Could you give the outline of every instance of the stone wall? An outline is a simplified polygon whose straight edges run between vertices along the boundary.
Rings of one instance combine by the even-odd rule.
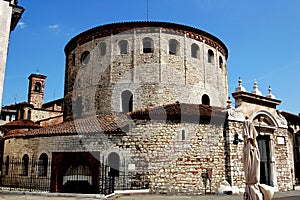
[[[288,129],[277,129],[279,130],[275,131],[274,137],[275,149],[275,167],[277,179],[278,189],[280,191],[288,191],[293,189],[294,175],[294,167],[293,146],[293,138],[291,134],[286,130]],[[284,137],[285,143],[286,144],[278,144],[278,137]]]
[[[293,151],[293,142],[292,137],[285,128],[276,128],[270,136],[270,155],[271,159],[270,170],[271,181],[276,191],[287,191],[293,189],[294,164]],[[241,139],[243,132],[243,122],[237,121],[228,121],[226,135],[226,140],[227,142],[225,146],[226,156],[227,175],[226,179],[232,186],[236,186],[241,189],[245,187],[243,156],[243,142],[238,143],[238,145],[233,144],[234,134],[238,133]],[[278,144],[278,137],[284,137],[285,144]]]
[[[107,164],[108,155],[113,152],[117,153],[120,157],[120,171],[127,173],[132,173],[139,174],[140,181],[149,186],[152,192],[180,194],[180,193],[191,194],[202,194],[206,191],[215,193],[221,182],[225,180],[229,182],[232,186],[236,186],[242,193],[245,186],[243,162],[243,141],[233,145],[234,136],[237,132],[242,139],[243,129],[243,121],[238,121],[228,120],[225,125],[208,124],[180,123],[175,121],[133,120],[125,135],[119,134],[95,133],[97,134],[84,134],[64,136],[51,136],[19,138],[9,138],[5,140],[4,151],[4,158],[8,155],[12,158],[21,158],[26,154],[30,157],[38,158],[42,153],[46,153],[51,161],[53,152],[97,152],[97,159]],[[270,148],[271,162],[270,167],[271,171],[271,182],[274,186],[276,191],[285,191],[293,189],[293,170],[292,138],[284,128],[276,128],[270,136]],[[212,169],[211,188],[208,181],[206,188],[203,181],[202,176],[208,169]],[[282,141],[283,136],[285,143],[284,145],[277,141]],[[265,130],[260,133],[267,133]]]
[[[41,121],[47,119],[51,120],[51,118],[54,118],[62,115],[62,112],[58,111],[54,111],[38,109],[31,109],[31,117],[30,119],[35,122],[37,121]]]
[[[65,98],[66,102],[74,102],[80,96],[82,100],[83,111],[81,116],[87,116],[93,113],[100,113],[121,112],[121,95],[123,91],[128,90],[133,93],[133,109],[138,109],[147,107],[150,105],[160,105],[173,103],[177,101],[185,103],[193,103],[197,104],[201,103],[201,97],[205,94],[209,95],[211,105],[220,107],[224,107],[228,96],[227,70],[226,67],[226,56],[222,50],[212,46],[206,40],[200,41],[189,37],[185,34],[173,33],[171,31],[167,33],[161,28],[154,28],[152,32],[146,31],[142,28],[139,28],[108,37],[102,37],[84,42],[66,54],[65,89]],[[150,38],[153,43],[153,53],[143,53],[143,39]],[[176,40],[178,43],[178,53],[174,55],[169,54],[169,40]],[[119,43],[125,40],[128,42],[128,50],[126,54],[120,54]],[[90,58],[88,63],[82,65],[81,60],[82,54],[86,51],[90,51]],[[72,104],[65,104],[66,108],[65,115],[66,119],[72,118]],[[194,58],[191,54],[191,44],[199,46],[198,58]],[[99,46],[104,43],[106,44],[106,51],[105,55],[99,53]],[[208,53],[209,48],[214,54],[212,62],[208,63]],[[223,64],[219,65],[219,58],[222,58]]]
[[[169,123],[139,120],[135,122],[126,136],[114,135],[105,135],[100,133],[93,135],[57,136],[47,137],[21,138],[11,138],[5,140],[4,158],[8,155],[12,158],[21,158],[26,154],[30,157],[38,158],[42,153],[46,153],[51,161],[53,152],[100,152],[100,157],[96,158],[102,161],[107,162],[108,155],[112,152],[118,153],[120,157],[120,170],[127,172],[131,170],[135,173],[141,174],[140,178],[147,181],[150,188],[153,192],[172,193],[182,193],[197,194],[204,193],[205,190],[201,176],[208,168],[212,169],[211,187],[214,193],[219,183],[225,179],[224,139],[222,126],[213,125],[167,122]],[[206,188],[209,189],[209,184]]]
[[[237,186],[241,191],[242,192],[245,185],[244,165],[243,162],[243,153],[244,143],[240,141],[237,145],[233,143],[235,134],[238,134],[240,138],[243,138],[243,122],[237,121],[232,121],[228,120],[226,124],[224,133],[226,138],[225,151],[226,173],[226,179],[231,185],[232,186]]]

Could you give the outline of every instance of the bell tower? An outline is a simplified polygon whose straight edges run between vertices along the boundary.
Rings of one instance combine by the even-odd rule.
[[[28,98],[28,103],[32,104],[34,107],[35,108],[41,108],[43,104],[44,98],[44,94],[45,80],[47,76],[42,75],[38,74],[32,74],[27,78],[29,79]]]

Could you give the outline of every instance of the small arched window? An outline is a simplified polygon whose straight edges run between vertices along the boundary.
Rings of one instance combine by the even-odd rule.
[[[185,141],[186,139],[186,134],[185,130],[182,130],[181,133],[181,137],[182,141]]]
[[[191,45],[191,56],[194,58],[200,58],[200,50],[198,45],[194,43]]]
[[[40,82],[36,82],[34,86],[34,92],[40,92],[41,90],[41,83]]]
[[[124,40],[121,40],[118,44],[119,46],[119,50],[120,54],[128,54],[128,41]]]
[[[131,112],[133,109],[133,96],[132,92],[131,92],[127,90],[126,90],[122,92],[121,97],[122,112],[126,112],[124,113]]]
[[[9,156],[6,157],[5,165],[6,171],[5,170],[5,175],[8,175],[9,174],[9,170],[10,160]]]
[[[40,155],[38,163],[38,175],[39,177],[43,177],[47,176],[48,162],[48,158],[47,154],[44,153]]]
[[[148,38],[144,38],[143,41],[143,53],[153,53],[154,51],[154,47],[153,40],[151,38],[147,37]]]
[[[81,64],[85,65],[89,63],[90,57],[90,52],[88,51],[86,51],[82,53],[81,58]]]
[[[204,94],[202,97],[202,104],[205,105],[210,105],[210,99],[208,95]]]
[[[120,157],[117,153],[113,152],[108,155],[108,166],[110,167],[109,176],[118,177],[119,175],[120,161]]]
[[[22,175],[24,176],[28,176],[29,166],[29,158],[27,154],[25,154],[22,159]]]
[[[178,41],[174,39],[170,39],[172,40],[169,40],[169,54],[172,55],[179,55],[179,52],[180,46]]]
[[[214,61],[214,54],[212,50],[210,48],[208,51],[208,63],[212,63],[213,65]]]
[[[223,60],[221,56],[219,56],[219,67],[222,68],[223,68]]]
[[[106,54],[106,43],[105,42],[101,42],[99,45],[99,48],[100,56],[105,56]]]

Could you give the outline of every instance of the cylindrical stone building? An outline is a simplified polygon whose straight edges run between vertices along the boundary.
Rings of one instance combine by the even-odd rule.
[[[163,22],[126,22],[124,23],[114,23],[96,27],[79,34],[72,39],[65,47],[66,61],[65,86],[65,120],[102,113],[121,112],[126,112],[151,106],[163,105],[176,102],[198,104],[206,104],[225,108],[228,95],[228,87],[226,61],[228,56],[228,51],[223,42],[211,34],[195,28],[178,24]]]

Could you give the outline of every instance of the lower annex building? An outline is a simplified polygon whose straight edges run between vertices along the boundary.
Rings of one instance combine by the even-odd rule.
[[[245,185],[242,159],[243,143],[241,143],[243,123],[246,116],[253,122],[259,134],[257,138],[261,155],[261,182],[273,186],[276,191],[292,190],[300,173],[294,167],[295,162],[293,150],[300,147],[293,145],[299,128],[299,117],[286,113],[279,112],[276,108],[281,102],[273,96],[270,88],[267,96],[262,95],[255,82],[253,91],[249,92],[243,87],[241,79],[233,95],[236,107],[231,107],[231,102],[228,98],[227,61],[228,51],[224,43],[213,35],[198,29],[184,25],[164,22],[128,22],[103,25],[88,30],[72,38],[65,48],[66,60],[64,102],[64,122],[59,124],[22,132],[7,131],[3,137],[4,144],[2,174],[2,185],[17,187],[31,185],[53,192],[111,193],[111,189],[130,189],[149,188],[151,192],[172,193],[201,194],[208,192],[215,193],[220,184],[226,181],[237,190],[242,191]],[[20,160],[20,166],[11,166],[12,160]],[[285,117],[288,115],[293,123],[290,127]]]

